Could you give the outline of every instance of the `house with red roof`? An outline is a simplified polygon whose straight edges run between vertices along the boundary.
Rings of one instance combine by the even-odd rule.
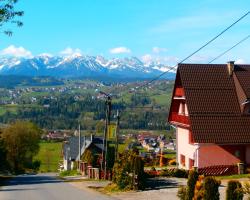
[[[232,62],[225,64],[179,64],[177,70],[171,105],[168,119],[169,123],[176,127],[177,153],[178,168],[190,169],[193,167],[202,168],[225,165],[224,166],[236,165],[238,163],[243,163],[250,166],[250,65],[237,65]]]

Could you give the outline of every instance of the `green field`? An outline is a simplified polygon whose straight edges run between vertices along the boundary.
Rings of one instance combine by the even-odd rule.
[[[62,156],[62,143],[60,142],[41,142],[40,145],[40,149],[38,155],[33,159],[41,161],[40,172],[55,172],[57,171],[59,167],[59,163],[62,159],[61,154]]]
[[[18,110],[18,109],[22,108],[20,109],[25,108],[43,108],[42,106],[35,104],[24,104],[20,105],[12,104],[14,105],[10,104],[6,104],[8,105],[1,105],[0,108],[0,116],[5,114],[7,111],[13,114],[16,114]]]
[[[162,106],[166,106],[170,105],[171,98],[172,94],[170,93],[168,94],[162,94],[151,96],[152,99],[155,99],[156,103]]]
[[[3,115],[8,111],[11,113],[16,113],[17,111],[17,105],[13,105],[9,104],[10,105],[4,105],[0,106],[0,116]]]

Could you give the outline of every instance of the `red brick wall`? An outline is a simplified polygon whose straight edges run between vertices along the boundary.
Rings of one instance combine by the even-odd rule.
[[[220,165],[230,165],[235,164],[241,162],[245,162],[245,146],[243,145],[225,145],[221,146],[215,145],[202,145],[199,149],[198,157],[199,167],[200,168],[209,166]]]

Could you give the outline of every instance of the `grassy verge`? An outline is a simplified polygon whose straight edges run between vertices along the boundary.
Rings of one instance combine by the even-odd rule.
[[[223,176],[218,176],[219,179],[223,180],[238,179],[246,178],[250,178],[250,174],[235,174],[237,175]]]
[[[80,173],[76,170],[66,170],[68,171],[64,171],[60,172],[59,176],[61,177],[72,176],[80,175]]]
[[[39,152],[34,158],[34,160],[39,160],[41,163],[40,170],[38,171],[43,172],[55,172],[57,171],[59,167],[59,163],[61,159],[62,143],[60,142],[41,142],[40,144],[40,148]]]
[[[118,188],[117,184],[113,183],[108,184],[106,187],[96,189],[99,190],[97,191],[107,194],[117,193],[130,191],[127,189],[122,189],[124,190]]]

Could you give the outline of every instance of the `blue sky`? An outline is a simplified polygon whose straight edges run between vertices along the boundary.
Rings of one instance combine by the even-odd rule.
[[[102,55],[108,58],[119,57],[136,56],[145,61],[156,60],[170,65],[174,64],[198,48],[233,22],[245,13],[250,10],[250,4],[249,0],[243,0],[239,1],[231,0],[181,0],[177,1],[163,0],[52,0],[19,0],[18,8],[24,11],[25,15],[22,19],[25,25],[21,28],[13,28],[14,34],[11,38],[4,35],[0,35],[0,54],[4,55],[13,54],[19,56],[34,56],[43,53],[48,53],[54,55],[67,54]],[[196,62],[203,63],[207,62],[211,59],[232,46],[250,33],[250,15],[242,21],[220,38],[189,60],[189,62]],[[217,61],[222,63],[231,60],[250,63],[250,39]]]

